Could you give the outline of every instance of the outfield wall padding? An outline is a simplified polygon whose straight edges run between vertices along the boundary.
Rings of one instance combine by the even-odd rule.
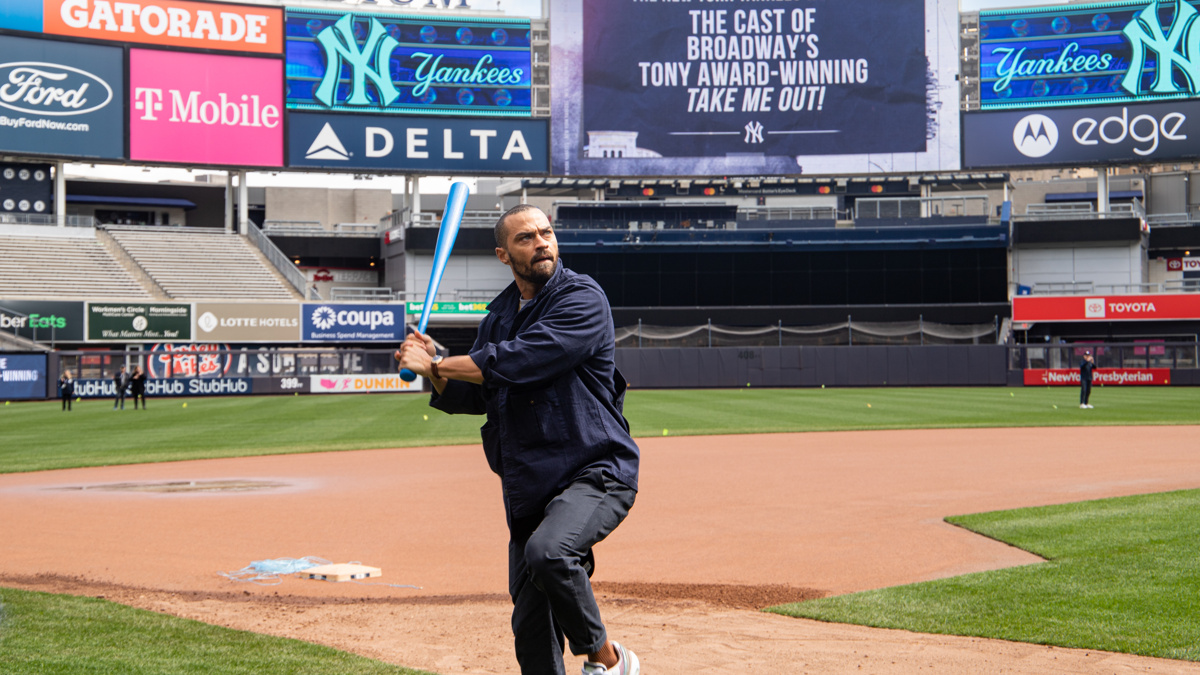
[[[1008,384],[1006,348],[1000,345],[932,345],[925,346],[722,347],[712,348],[629,348],[616,350],[616,364],[633,387],[641,388],[690,388],[785,387],[960,386],[1004,386]]]

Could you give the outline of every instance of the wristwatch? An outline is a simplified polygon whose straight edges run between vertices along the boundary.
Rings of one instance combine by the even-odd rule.
[[[439,355],[434,355],[431,360],[431,373],[434,378],[440,379],[441,377],[438,371],[438,366],[443,360],[445,356]]]

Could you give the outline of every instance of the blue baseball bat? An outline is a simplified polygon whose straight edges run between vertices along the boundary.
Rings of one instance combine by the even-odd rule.
[[[440,284],[441,279],[457,237],[469,193],[467,185],[461,182],[454,182],[451,187],[447,199],[435,249],[431,274],[417,330],[421,333],[425,333],[430,312]],[[404,367],[400,372],[401,379],[410,382],[416,379],[416,373]]]

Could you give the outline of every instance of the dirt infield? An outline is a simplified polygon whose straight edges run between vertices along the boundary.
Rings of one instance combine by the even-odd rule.
[[[1033,556],[942,522],[949,515],[1200,486],[1200,464],[1194,456],[1200,427],[1157,427],[856,432],[643,439],[642,491],[628,521],[597,550],[597,589],[611,634],[636,649],[648,675],[683,673],[875,672],[1200,673],[1198,664],[976,639],[921,635],[791,619],[754,611],[754,607],[1034,562]],[[0,585],[92,595],[210,623],[322,643],[391,662],[445,673],[515,673],[510,647],[504,521],[498,486],[475,445],[200,461],[0,476]],[[305,556],[380,566],[385,574],[375,585],[287,579],[277,586],[236,583],[217,574],[261,559]],[[383,585],[414,584],[421,590]]]

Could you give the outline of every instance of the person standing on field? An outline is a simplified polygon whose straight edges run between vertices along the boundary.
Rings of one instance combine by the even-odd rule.
[[[64,370],[58,382],[60,393],[62,400],[62,407],[63,411],[71,411],[72,407],[72,401],[74,394],[74,383],[69,370]]]
[[[1089,402],[1095,364],[1091,351],[1086,351],[1083,359],[1080,365],[1080,379],[1081,383],[1080,406],[1081,409],[1090,409],[1094,407]]]
[[[142,409],[145,410],[146,405],[145,400],[146,374],[140,366],[136,366],[130,380],[130,388],[135,410],[138,408],[138,401],[141,400]]]
[[[572,272],[560,264],[556,236],[545,213],[533,207],[521,204],[502,215],[495,226],[496,256],[511,269],[515,280],[491,302],[468,355],[438,357],[432,338],[415,331],[396,354],[401,366],[432,380],[431,406],[451,414],[487,414],[481,433],[488,466],[500,476],[509,531],[509,589],[513,604],[512,623],[517,660],[524,675],[563,675],[564,636],[574,655],[586,655],[583,674],[639,675],[641,666],[634,652],[609,639],[589,580],[595,565],[593,548],[622,522],[635,501],[640,455],[622,412],[626,382],[615,366],[615,337],[611,310],[603,290],[589,277]]]
[[[126,368],[123,364],[114,375],[112,381],[115,387],[114,410],[120,409],[123,410],[127,391],[130,381]]]

